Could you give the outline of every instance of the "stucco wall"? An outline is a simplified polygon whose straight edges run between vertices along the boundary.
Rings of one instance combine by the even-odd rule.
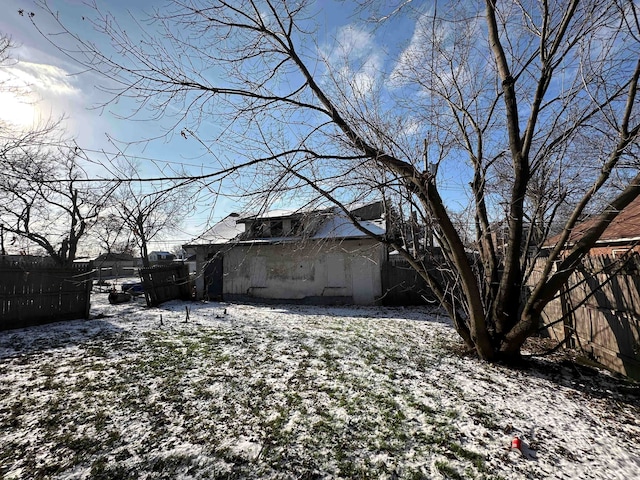
[[[224,254],[223,296],[228,300],[245,297],[254,297],[266,299],[302,300],[352,303],[361,304],[372,304],[381,294],[381,263],[383,259],[383,247],[371,239],[356,240],[311,242],[302,245],[298,243],[251,245],[238,245]]]

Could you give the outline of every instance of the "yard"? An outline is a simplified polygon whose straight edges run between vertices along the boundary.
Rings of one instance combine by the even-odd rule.
[[[263,306],[174,302],[148,310],[141,299],[122,305],[108,305],[105,294],[94,294],[93,320],[68,322],[0,333],[0,478],[190,479],[227,478],[331,478],[622,479],[637,478],[640,467],[640,414],[638,386],[557,358],[531,360],[522,370],[487,364],[460,354],[458,339],[446,318],[424,308]],[[509,448],[516,435],[523,441],[522,452]]]

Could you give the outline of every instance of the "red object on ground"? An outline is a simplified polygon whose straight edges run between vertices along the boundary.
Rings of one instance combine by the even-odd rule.
[[[520,450],[521,448],[521,441],[519,437],[514,437],[511,443],[511,448]]]

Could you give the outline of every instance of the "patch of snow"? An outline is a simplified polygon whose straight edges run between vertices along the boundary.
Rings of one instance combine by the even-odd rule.
[[[404,478],[419,474],[431,478],[447,478],[446,467],[474,478],[485,474],[511,479],[539,478],[622,479],[635,478],[640,470],[640,456],[635,445],[640,435],[640,410],[635,388],[606,374],[575,371],[542,359],[523,371],[455,355],[450,348],[459,341],[446,317],[425,308],[273,306],[171,302],[149,310],[141,300],[110,306],[106,294],[94,294],[93,320],[65,322],[0,333],[0,478],[91,478],[106,469],[111,477],[130,476],[141,478],[211,478],[217,474],[246,478],[291,478],[304,475],[322,478],[350,478],[367,475],[382,478]],[[515,435],[523,441],[522,453],[509,448]],[[186,322],[185,305],[191,309]],[[483,462],[482,472],[474,462]]]

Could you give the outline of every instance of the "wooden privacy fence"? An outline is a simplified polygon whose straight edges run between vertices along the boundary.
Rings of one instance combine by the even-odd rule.
[[[52,262],[20,261],[10,261],[0,258],[0,330],[19,328],[57,321],[84,318],[89,318],[90,300],[93,272],[91,263],[74,264],[69,267],[57,267]]]
[[[545,323],[550,325],[547,331],[551,337],[560,341],[566,341],[568,345],[581,350],[594,360],[616,371],[633,378],[640,379],[640,257],[635,253],[625,259],[616,258],[606,255],[588,257],[570,278],[560,295],[544,309]],[[545,259],[539,259],[532,280],[537,280]]]
[[[180,263],[175,264],[159,265],[140,269],[140,276],[142,280],[146,302],[149,307],[156,306],[164,302],[175,299],[188,300],[191,298],[191,291],[188,265]]]
[[[382,280],[383,295],[380,301],[383,305],[421,305],[438,301],[426,282],[415,270],[406,259],[398,256],[393,256],[383,263],[381,272]]]

